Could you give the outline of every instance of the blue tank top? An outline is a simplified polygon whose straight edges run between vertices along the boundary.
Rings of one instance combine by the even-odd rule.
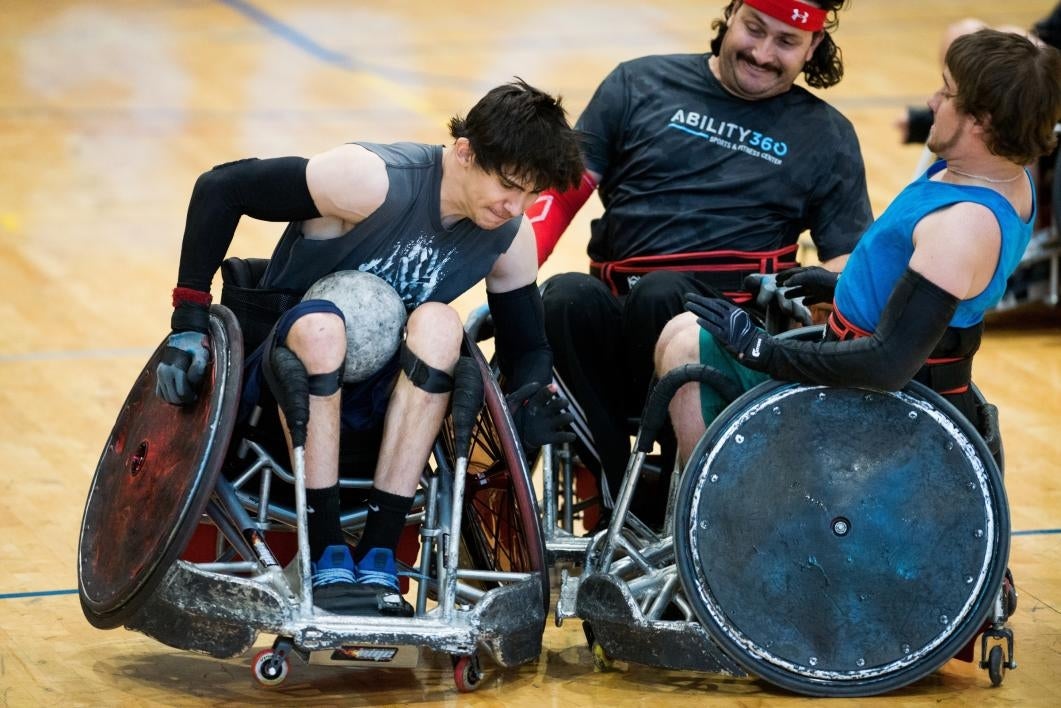
[[[960,302],[950,323],[952,327],[964,328],[980,323],[985,312],[998,303],[1005,291],[1007,280],[1018,264],[1031,237],[1037,209],[1033,190],[1032,214],[1028,221],[1022,221],[1007,199],[993,190],[976,186],[957,185],[931,180],[932,176],[946,167],[945,161],[939,161],[903,190],[865,233],[851,254],[837,285],[834,301],[837,310],[852,324],[868,332],[875,331],[882,312],[898,280],[906,270],[913,252],[913,230],[927,214],[960,202],[973,202],[990,208],[1001,228],[1001,247],[998,261],[990,282],[978,295]]]
[[[469,219],[463,219],[447,229],[441,222],[440,192],[442,175],[442,146],[413,143],[378,144],[356,143],[380,157],[385,162],[389,184],[385,200],[372,214],[341,236],[329,239],[306,239],[302,233],[302,222],[291,222],[275,249],[259,287],[303,292],[323,276],[336,271],[354,269],[374,273],[396,289],[409,311],[427,301],[450,302],[483,279],[492,269],[497,258],[510,248],[522,220],[515,218],[492,230],[482,229]]]

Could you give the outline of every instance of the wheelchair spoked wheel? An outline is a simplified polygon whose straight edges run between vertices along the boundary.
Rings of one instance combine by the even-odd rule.
[[[738,399],[711,425],[693,453],[682,479],[676,516],[675,551],[683,588],[701,623],[721,648],[746,670],[790,691],[814,696],[863,696],[894,690],[930,674],[955,655],[979,632],[1003,583],[1009,547],[1009,511],[998,468],[981,437],[957,410],[929,389],[915,383],[896,393],[765,382]]]
[[[231,401],[238,400],[241,378],[242,340],[236,320],[227,308],[215,305],[210,312],[212,363],[195,403],[185,406],[168,405],[155,394],[155,372],[165,347],[165,341],[156,349],[130,390],[100,457],[86,503],[81,528],[78,553],[78,587],[82,609],[89,622],[100,629],[123,625],[144,605],[197,528],[226,455],[237,412]]]
[[[468,474],[462,518],[462,536],[471,559],[477,568],[507,572],[528,572],[540,574],[544,607],[549,608],[549,584],[538,507],[528,468],[501,391],[478,347],[466,338],[465,347],[479,365],[485,383],[484,406],[473,427],[468,462]],[[443,447],[452,464],[454,457],[452,421],[447,417],[442,433]]]

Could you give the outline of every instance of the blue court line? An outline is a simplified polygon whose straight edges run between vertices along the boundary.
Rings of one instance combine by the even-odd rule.
[[[243,0],[218,0],[263,27],[276,36],[306,52],[310,55],[327,63],[332,64],[345,68],[350,68],[353,63],[350,58],[340,53],[327,49],[294,28],[281,22],[264,11]]]
[[[14,599],[36,597],[64,595],[77,594],[78,589],[65,589],[63,590],[56,590],[29,592],[0,594],[0,600],[7,599]]]
[[[1053,529],[1040,529],[1036,530],[1014,531],[1010,534],[1013,536],[1048,535],[1055,534],[1061,534],[1061,528],[1057,528]]]
[[[326,48],[302,32],[276,18],[245,0],[216,0],[231,8],[285,42],[326,63],[345,70],[359,70],[378,75],[394,81],[437,84],[467,88],[476,85],[466,77],[451,76],[412,71],[372,64],[357,60],[343,53]]]

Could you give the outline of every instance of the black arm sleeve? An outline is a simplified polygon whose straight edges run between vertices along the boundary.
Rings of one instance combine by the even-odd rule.
[[[487,293],[488,305],[494,321],[495,335],[495,350],[500,369],[506,380],[508,391],[514,391],[531,381],[546,385],[552,380],[552,354],[545,335],[543,304],[537,285],[532,283],[505,293]]]
[[[756,364],[744,363],[780,379],[836,386],[864,386],[886,390],[898,390],[908,383],[922,366],[944,334],[959,300],[914,271],[907,269],[896,285],[883,311],[878,327],[872,336],[840,342],[804,342],[771,339],[768,356]]]
[[[188,209],[178,275],[178,286],[208,292],[214,274],[221,265],[241,216],[246,215],[259,220],[280,222],[304,220],[320,216],[308,188],[306,177],[307,159],[299,157],[284,157],[261,160],[254,158],[219,165],[199,177],[194,186]]]

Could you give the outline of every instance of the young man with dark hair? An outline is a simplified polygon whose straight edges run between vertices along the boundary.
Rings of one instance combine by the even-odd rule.
[[[986,29],[956,39],[947,52],[942,86],[928,102],[935,118],[926,143],[941,159],[904,190],[861,238],[839,279],[819,269],[812,272],[815,289],[787,294],[834,302],[824,342],[802,342],[774,339],[753,324],[745,312],[731,304],[690,294],[687,312],[669,323],[657,346],[657,369],[662,373],[696,360],[730,373],[748,387],[768,377],[818,384],[898,390],[913,378],[940,392],[977,426],[976,402],[970,387],[973,356],[980,344],[984,312],[997,303],[1032,234],[1036,212],[1034,184],[1024,165],[1054,147],[1054,126],[1061,117],[1061,54],[1051,47],[1040,47],[1020,35]],[[723,404],[712,390],[687,384],[672,401],[671,414],[684,460]]]
[[[158,369],[158,393],[169,403],[191,402],[209,359],[207,312],[211,279],[220,266],[241,216],[289,223],[257,287],[263,290],[302,293],[324,276],[339,271],[364,270],[385,280],[399,295],[409,313],[402,348],[382,368],[354,384],[343,378],[343,363],[349,346],[343,312],[329,301],[309,299],[273,316],[278,320],[258,352],[248,357],[244,398],[254,400],[270,390],[271,359],[261,348],[287,347],[300,359],[310,378],[310,408],[305,457],[314,604],[327,611],[350,614],[377,607],[406,614],[411,608],[399,596],[393,555],[424,466],[446,411],[463,332],[460,316],[447,304],[485,277],[489,304],[496,321],[498,358],[511,390],[520,392],[513,417],[526,445],[535,446],[565,438],[566,415],[548,388],[551,364],[537,287],[534,234],[522,215],[544,187],[566,189],[577,183],[581,170],[577,141],[559,101],[519,80],[491,90],[462,118],[451,120],[452,145],[349,143],[310,158],[249,159],[218,166],[199,177],[189,205],[167,352]],[[339,523],[338,465],[341,435],[349,431],[380,443],[364,534],[351,555]]]
[[[871,218],[862,157],[853,127],[837,110],[794,83],[801,74],[812,87],[828,88],[842,79],[842,62],[831,35],[845,0],[732,0],[714,26],[711,53],[649,56],[622,63],[605,78],[575,126],[582,133],[585,170],[580,188],[566,193],[547,190],[528,214],[536,229],[540,262],[545,259],[579,207],[597,190],[606,210],[592,225],[588,247],[591,274],[567,273],[549,279],[543,289],[548,337],[555,353],[558,380],[584,412],[589,430],[582,432],[581,458],[592,468],[603,467],[603,482],[610,494],[616,494],[630,453],[626,418],[639,415],[652,377],[652,350],[666,321],[682,311],[684,292],[725,295],[752,306],[744,281],[749,274],[774,273],[796,264],[797,238],[808,229],[817,246],[819,258],[837,271]]]

